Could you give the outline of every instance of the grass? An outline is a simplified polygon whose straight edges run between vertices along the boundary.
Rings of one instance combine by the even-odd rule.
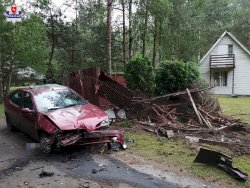
[[[248,182],[244,183],[236,181],[230,176],[229,176],[223,171],[218,168],[196,163],[193,162],[197,154],[196,150],[189,147],[185,141],[181,140],[171,140],[166,138],[160,137],[146,133],[127,133],[126,136],[135,140],[134,144],[130,144],[129,150],[135,152],[149,160],[152,160],[160,162],[164,162],[169,165],[173,167],[178,167],[178,169],[184,169],[189,172],[193,175],[201,178],[205,178],[213,181],[217,181],[221,180],[227,183],[232,183],[238,186],[250,186]],[[239,167],[245,172],[250,173],[250,163],[249,156],[240,156],[234,158],[234,166]],[[205,147],[222,152],[230,156],[230,151],[226,149],[215,146],[204,145]]]
[[[173,166],[177,166],[186,170],[195,176],[208,179],[214,181],[221,181],[238,186],[243,186],[250,187],[250,182],[248,181],[244,183],[238,181],[234,179],[223,171],[215,167],[199,164],[193,163],[194,160],[197,154],[196,150],[190,148],[185,141],[181,140],[170,140],[166,138],[162,138],[146,133],[141,134],[139,133],[127,133],[128,137],[135,139],[135,143],[130,145],[129,150],[133,151],[146,158],[150,160],[163,161]],[[250,97],[241,97],[237,98],[225,97],[219,97],[219,101],[224,113],[224,114],[231,115],[236,118],[239,118],[246,122],[250,124],[250,102]],[[250,175],[250,155],[244,155],[242,156],[233,156],[233,165],[239,168],[243,171]],[[232,156],[232,152],[228,149],[221,147],[217,146],[203,145],[203,146],[223,153],[227,155]],[[235,115],[238,114],[244,114],[249,114],[249,115]]]
[[[4,116],[4,109],[3,104],[0,104],[0,118],[3,118]]]
[[[235,98],[222,96],[219,96],[218,98],[224,114],[230,115],[236,118],[238,118],[247,123],[250,124],[250,97],[239,97]]]

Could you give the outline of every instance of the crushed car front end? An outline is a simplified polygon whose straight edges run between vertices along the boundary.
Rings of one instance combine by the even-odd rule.
[[[126,149],[127,147],[126,143],[125,142],[124,136],[121,131],[115,130],[111,130],[107,129],[109,130],[97,130],[88,132],[83,130],[71,131],[64,131],[56,135],[56,141],[58,146],[78,145],[88,145],[106,143],[119,143],[122,149]]]

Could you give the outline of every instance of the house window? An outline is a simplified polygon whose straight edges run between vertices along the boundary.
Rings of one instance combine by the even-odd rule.
[[[227,71],[216,71],[218,72],[214,72],[214,82],[215,86],[221,87],[222,86],[227,86],[227,73],[228,75]]]
[[[233,45],[229,44],[231,45],[228,45],[228,51],[229,57],[231,57],[233,53]]]

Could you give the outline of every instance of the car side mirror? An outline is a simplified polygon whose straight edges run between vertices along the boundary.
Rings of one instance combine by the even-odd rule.
[[[21,109],[22,113],[34,113],[34,110],[30,110],[29,108],[23,108]]]

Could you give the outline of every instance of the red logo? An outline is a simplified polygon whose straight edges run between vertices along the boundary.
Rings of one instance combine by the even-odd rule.
[[[16,13],[17,9],[17,7],[15,6],[13,6],[11,7],[11,11],[14,15]]]

